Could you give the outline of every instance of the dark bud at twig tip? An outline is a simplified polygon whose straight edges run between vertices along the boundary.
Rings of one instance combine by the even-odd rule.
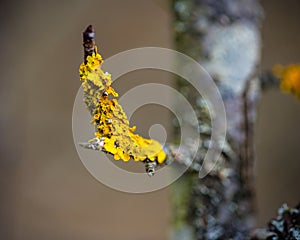
[[[94,30],[92,26],[93,25],[89,25],[83,33],[83,38],[84,56],[84,61],[86,61],[87,56],[91,56],[95,51],[95,39],[94,41],[95,34]]]

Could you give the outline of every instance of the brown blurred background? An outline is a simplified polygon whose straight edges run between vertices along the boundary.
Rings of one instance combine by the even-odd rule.
[[[174,48],[172,24],[172,15],[166,0],[86,1],[48,1],[28,0],[23,2],[11,1],[1,1],[0,9],[1,25],[1,73],[0,106],[1,111],[0,126],[1,130],[0,145],[0,239],[70,239],[74,240],[79,239],[168,239],[171,217],[169,189],[141,195],[125,194],[108,188],[98,182],[89,174],[80,161],[73,142],[71,121],[73,102],[80,85],[77,69],[82,59],[81,33],[88,24],[92,23],[96,30],[96,39],[104,59],[121,51],[144,46],[154,46]],[[259,117],[257,127],[257,145],[258,159],[256,163],[256,175],[258,219],[258,226],[264,225],[269,218],[275,216],[277,208],[284,202],[294,205],[300,200],[300,161],[299,153],[300,131],[300,103],[292,97],[273,90],[264,94],[259,106]],[[300,2],[296,0],[281,1],[265,0],[263,4],[266,17],[262,31],[264,47],[262,53],[262,69],[270,68],[275,63],[287,64],[300,61],[300,32],[299,28],[300,16]],[[129,75],[118,82],[118,90],[122,92],[134,85],[146,82],[159,82],[161,78],[172,84],[172,75],[150,71],[140,71]],[[140,134],[147,134],[149,125],[160,123],[170,130],[170,116],[167,111],[159,115],[151,113],[149,109],[140,109],[135,115],[133,121],[140,129]]]
[[[264,94],[259,105],[259,114],[257,124],[257,128],[256,145],[258,158],[256,162],[256,181],[258,225],[263,226],[272,217],[276,216],[276,210],[284,201],[293,207],[300,202],[300,124],[300,102],[295,98],[290,95],[284,94],[276,90],[271,90]],[[262,3],[265,13],[265,20],[263,24],[262,35],[263,39],[262,58],[261,69],[270,69],[275,64],[279,63],[284,65],[294,63],[300,63],[300,1],[294,0],[283,1],[277,0],[263,0]]]

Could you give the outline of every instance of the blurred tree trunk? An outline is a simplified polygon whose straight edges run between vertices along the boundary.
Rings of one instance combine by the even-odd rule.
[[[220,164],[203,179],[199,179],[197,169],[193,169],[194,164],[189,172],[184,175],[174,186],[174,225],[172,239],[247,239],[248,233],[253,226],[254,205],[253,174],[254,151],[253,134],[253,128],[256,115],[256,105],[260,91],[257,66],[260,61],[260,26],[263,15],[261,7],[257,0],[249,1],[223,0],[219,1],[203,0],[173,0],[173,6],[175,17],[175,26],[177,50],[190,56],[200,63],[211,75],[218,87],[223,99],[227,116],[227,140],[221,156]],[[178,79],[178,86],[181,91],[185,91],[188,99],[201,114],[199,115],[200,129],[205,129],[200,133],[203,146],[210,138],[210,117],[204,105],[198,104],[202,99],[184,80]],[[203,165],[202,158],[195,158],[195,162]],[[204,147],[198,151],[206,151]]]

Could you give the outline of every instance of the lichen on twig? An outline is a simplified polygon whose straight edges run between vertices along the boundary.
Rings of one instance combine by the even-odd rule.
[[[162,146],[158,141],[151,139],[146,139],[134,133],[136,126],[131,127],[126,115],[122,107],[117,101],[118,94],[111,85],[112,83],[111,75],[103,71],[101,67],[103,62],[101,55],[97,51],[94,38],[95,34],[91,25],[83,32],[84,61],[80,66],[79,70],[81,83],[84,94],[84,100],[92,117],[91,121],[95,128],[95,137],[86,143],[81,143],[81,146],[89,149],[100,150],[113,155],[115,160],[129,161],[131,159],[135,161],[140,161],[145,163],[146,171],[150,176],[154,174],[154,167],[165,162],[167,157]]]

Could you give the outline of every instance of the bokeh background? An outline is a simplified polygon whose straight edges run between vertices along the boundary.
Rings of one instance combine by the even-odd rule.
[[[119,52],[137,47],[152,46],[174,48],[172,21],[172,14],[169,2],[161,0],[140,0],[112,1],[106,0],[40,1],[36,0],[14,1],[0,1],[1,50],[0,125],[0,239],[22,240],[27,239],[131,239],[168,239],[171,220],[170,192],[168,188],[151,193],[138,195],[122,193],[108,188],[95,180],[82,165],[75,148],[72,135],[72,110],[74,100],[80,85],[77,68],[82,60],[81,33],[88,24],[92,23],[96,30],[96,40],[105,59]],[[276,210],[284,201],[293,206],[300,200],[300,159],[299,154],[300,132],[300,102],[291,96],[283,94],[276,90],[270,90],[262,96],[259,106],[259,115],[256,127],[256,146],[258,157],[255,167],[256,172],[257,208],[257,226],[263,226],[272,217],[276,215]],[[277,63],[286,64],[300,62],[300,14],[300,2],[296,0],[263,0],[262,4],[266,13],[262,31],[263,43],[261,69],[268,69]],[[151,124],[161,123],[171,135],[171,117],[169,112],[162,109],[157,115],[157,107],[139,110],[133,117],[133,121],[139,128],[140,134],[147,135]],[[162,79],[172,85],[173,79],[169,74],[146,70],[128,74],[118,81],[117,89],[122,93],[136,85],[147,82],[158,82]]]

